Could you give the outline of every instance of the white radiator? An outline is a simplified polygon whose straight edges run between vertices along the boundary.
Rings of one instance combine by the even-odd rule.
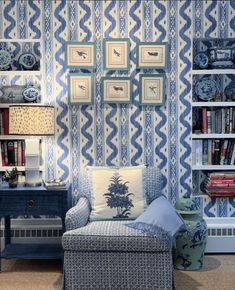
[[[235,218],[228,218],[224,217],[226,218],[205,218],[207,224],[208,230],[208,238],[206,250],[206,253],[235,253]]]

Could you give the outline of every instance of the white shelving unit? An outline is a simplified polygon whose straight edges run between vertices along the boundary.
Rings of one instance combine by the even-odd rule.
[[[193,174],[196,174],[193,176],[194,186],[192,186],[196,189],[195,194],[198,196],[205,196],[205,194],[201,192],[201,188],[200,185],[203,179],[208,172],[217,171],[235,171],[235,165],[197,165],[193,164],[192,167]],[[218,78],[223,80],[227,78],[226,75],[235,75],[235,68],[206,69],[197,69],[196,66],[192,70],[192,78],[197,80],[204,76],[211,76],[211,78],[216,79]],[[224,39],[202,38],[195,38],[193,44],[193,52],[194,56],[200,51],[206,51],[208,48],[208,40],[212,46],[216,46],[220,43],[224,43],[224,45],[229,42],[233,41],[233,46],[235,46],[235,39],[228,38]],[[208,108],[207,111],[211,108],[219,109],[231,107],[235,107],[235,101],[199,101],[201,100],[196,101],[197,98],[192,98],[195,100],[191,102],[192,107],[192,111],[201,108]],[[196,140],[204,140],[201,142],[206,142],[206,140],[220,140],[227,139],[230,143],[235,137],[235,133],[218,134],[220,133],[204,134],[203,133],[197,134],[192,132],[191,139],[192,137],[192,142],[199,142]],[[196,143],[195,147],[196,146],[201,143]],[[194,80],[192,83],[195,84]],[[195,158],[192,159],[195,160]]]
[[[27,76],[31,78],[33,82],[40,83],[42,80],[42,70],[43,64],[41,60],[40,63],[40,69],[38,70],[12,70],[0,71],[0,76],[6,76],[11,78],[15,76],[19,76],[23,78],[23,83]],[[0,38],[0,42],[3,43],[7,43],[7,45],[10,45],[10,43],[18,43],[22,44],[22,46],[28,43],[32,44],[32,48],[37,42],[39,44],[40,48],[40,53],[42,53],[42,46],[41,39],[6,39]],[[32,137],[28,136],[12,135],[0,135],[0,141],[5,142],[3,141],[12,140],[25,140]],[[11,170],[14,167],[16,167],[18,171],[23,172],[25,171],[25,166],[3,166],[0,162],[0,172],[3,172],[7,170]],[[0,109],[5,109],[9,108],[10,105],[39,105],[39,103],[0,103]],[[40,167],[40,171],[42,171],[42,167]]]

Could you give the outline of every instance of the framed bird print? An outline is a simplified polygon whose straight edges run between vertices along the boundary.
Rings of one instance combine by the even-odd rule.
[[[85,104],[92,104],[93,102],[94,88],[94,78],[93,74],[87,73],[88,74],[76,73],[70,73],[72,74],[68,74],[68,80],[69,96],[70,104],[76,104],[80,105]]]
[[[103,102],[106,103],[130,103],[132,90],[131,79],[128,77],[103,77],[101,78],[102,86],[102,90]]]
[[[65,52],[66,52],[65,58],[67,67],[71,68],[92,69],[95,68],[96,48],[96,46],[94,42],[67,42],[66,44],[66,48]]]
[[[165,74],[141,74],[140,77],[139,88],[140,100],[142,105],[152,105],[159,106],[163,105],[164,101],[165,93]]]
[[[129,56],[130,50],[130,40],[126,38],[120,39],[115,39],[109,38],[111,39],[104,39],[104,69],[107,70],[129,70],[130,68],[130,60]]]
[[[166,67],[166,63],[167,59],[166,55],[167,45],[166,43],[162,43],[152,42],[151,43],[147,42],[140,42],[142,43],[137,43],[137,68],[148,69],[152,68],[161,69],[165,69]]]

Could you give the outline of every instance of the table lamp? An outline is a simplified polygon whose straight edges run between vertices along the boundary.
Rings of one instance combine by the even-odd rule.
[[[36,105],[9,105],[9,134],[16,135],[41,136],[45,136],[54,135],[54,121],[55,123],[54,114],[54,106]],[[40,166],[40,145],[39,138],[32,137],[25,139],[25,186],[37,186],[41,185]]]

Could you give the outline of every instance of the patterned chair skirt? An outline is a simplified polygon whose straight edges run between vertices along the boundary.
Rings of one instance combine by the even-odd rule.
[[[126,290],[131,289],[136,290],[140,289],[157,290],[168,290],[172,289],[173,281],[173,270],[171,245],[168,240],[161,237],[157,238],[148,236],[137,230],[125,226],[126,221],[99,221],[92,222],[85,226],[74,230],[67,231],[63,236],[62,241],[65,252],[64,255],[64,268],[65,290],[102,289],[106,290],[121,289]]]

